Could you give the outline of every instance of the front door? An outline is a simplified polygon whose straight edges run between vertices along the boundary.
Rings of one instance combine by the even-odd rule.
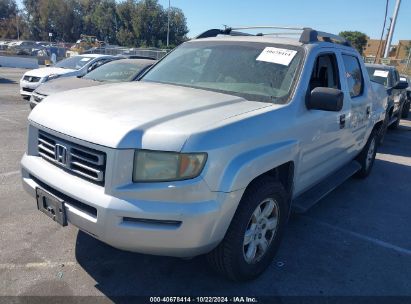
[[[299,131],[302,136],[302,146],[299,166],[296,178],[297,179],[295,193],[297,195],[322,180],[328,175],[332,173],[344,164],[347,132],[346,127],[350,111],[350,103],[345,101],[343,109],[338,112],[315,110],[306,110],[302,116],[299,124],[301,128]],[[317,55],[314,63],[307,94],[317,87],[325,87],[341,89],[340,78],[341,80],[340,70],[336,54],[332,51],[326,52],[324,50]]]

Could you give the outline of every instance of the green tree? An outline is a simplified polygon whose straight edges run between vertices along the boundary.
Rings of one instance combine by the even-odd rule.
[[[24,36],[24,31],[26,27],[24,23],[24,19],[22,18],[17,6],[15,0],[0,0],[0,37],[4,39],[15,39],[19,36],[18,33],[19,31],[20,36]]]
[[[26,18],[25,18],[28,25],[30,38],[34,40],[41,40],[41,34],[42,30],[40,26],[40,6],[42,1],[40,0],[23,0],[23,3],[25,8]]]
[[[133,31],[141,46],[158,46],[158,42],[164,34],[164,25],[166,22],[166,15],[163,7],[159,4],[157,0],[142,0],[137,4],[132,16]]]
[[[133,30],[133,26],[132,19],[135,13],[136,9],[136,0],[128,0],[117,4],[116,8],[117,18],[118,32],[117,30],[116,36],[118,43],[123,46],[133,46],[137,45],[137,40]]]
[[[81,15],[83,16],[81,20],[81,27],[80,32],[87,35],[98,35],[98,30],[97,30],[95,25],[92,20],[92,16],[94,11],[95,11],[96,7],[101,1],[102,0],[78,0],[80,1],[80,5]]]
[[[74,0],[48,0],[46,1],[40,1],[40,7],[41,12],[38,24],[41,31],[40,36],[42,40],[49,40],[48,33],[53,33],[53,41],[74,41],[80,34],[79,29],[81,22],[81,16],[78,2]]]
[[[174,46],[178,45],[187,40],[186,36],[188,32],[188,30],[186,22],[186,18],[182,10],[178,8],[172,7],[170,10],[170,33],[169,37],[170,41],[170,45]],[[164,31],[165,33],[163,34],[167,35],[167,22],[166,22]]]
[[[355,49],[356,48],[361,55],[363,54],[363,50],[367,43],[368,37],[366,34],[358,31],[344,31],[339,33],[339,35],[343,37],[349,41],[352,45]]]
[[[17,4],[16,4],[15,0],[0,0],[0,20],[2,19],[6,19],[11,18],[16,16],[18,12]]]
[[[53,33],[53,41],[75,42],[82,34],[97,36],[98,39],[126,46],[165,46],[167,38],[167,29],[168,11],[163,8],[157,0],[125,0],[121,1],[111,0],[23,0],[24,10],[24,19],[29,29],[27,36],[34,40],[49,40],[48,33]],[[174,7],[170,9],[170,45],[177,45],[186,40],[187,28],[186,19],[182,10]],[[4,15],[14,15],[15,0],[0,0],[0,12]],[[6,24],[11,25],[12,21],[8,20]]]
[[[114,0],[103,0],[97,4],[91,16],[91,20],[96,28],[98,35],[97,35],[100,40],[109,41],[107,42],[116,43],[117,21],[116,8],[116,4]]]

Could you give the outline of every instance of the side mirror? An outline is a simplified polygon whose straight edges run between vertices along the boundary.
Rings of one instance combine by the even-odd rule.
[[[327,111],[333,111],[337,112],[341,110],[343,106],[344,93],[340,90],[332,88],[322,87],[317,87],[312,90],[308,97],[306,104],[307,108],[310,109],[320,110]]]
[[[408,88],[409,85],[408,82],[404,81],[399,81],[395,87],[393,88],[395,89],[402,90]]]

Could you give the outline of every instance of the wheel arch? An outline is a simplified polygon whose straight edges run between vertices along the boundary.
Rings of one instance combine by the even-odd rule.
[[[298,145],[296,141],[292,140],[257,148],[246,152],[237,156],[227,165],[219,184],[219,191],[226,192],[230,192],[242,189],[246,189],[254,180],[262,176],[270,176],[278,179],[288,191],[292,191],[292,180],[294,176],[295,161],[298,155]]]

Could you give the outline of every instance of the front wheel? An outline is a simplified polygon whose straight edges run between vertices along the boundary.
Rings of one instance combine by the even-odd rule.
[[[269,177],[263,177],[251,184],[246,190],[239,204],[238,208],[222,242],[211,252],[207,255],[207,259],[214,270],[234,281],[242,281],[252,279],[261,274],[269,265],[272,261],[278,249],[283,231],[287,221],[289,208],[288,205],[287,194],[283,187],[280,183]]]
[[[361,178],[366,178],[370,173],[374,163],[376,155],[377,149],[377,142],[378,138],[377,131],[373,130],[365,146],[361,152],[356,159],[360,164],[361,165],[361,169],[356,173],[356,177]]]

